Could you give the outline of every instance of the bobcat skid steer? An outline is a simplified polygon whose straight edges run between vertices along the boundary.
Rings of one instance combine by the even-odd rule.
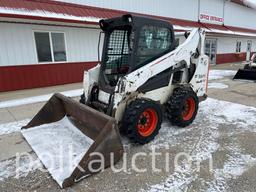
[[[66,187],[93,173],[101,171],[99,162],[94,162],[100,158],[91,154],[95,152],[102,153],[104,167],[111,166],[111,154],[113,154],[115,164],[122,157],[123,149],[119,133],[120,132],[136,143],[143,144],[150,142],[158,133],[161,125],[164,112],[172,124],[181,127],[191,125],[197,113],[199,101],[206,99],[209,64],[208,58],[204,53],[204,46],[205,32],[201,29],[195,29],[188,33],[184,33],[186,41],[177,47],[173,26],[168,22],[160,20],[130,15],[125,16],[100,21],[99,24],[104,34],[103,52],[100,64],[89,70],[84,72],[84,93],[81,97],[80,103],[75,101],[60,94],[55,94],[27,126],[23,127],[22,133],[40,159],[61,187]],[[75,157],[72,163],[67,163],[70,156]],[[68,154],[70,146],[74,148],[72,154]],[[60,158],[62,162],[60,166],[55,160]],[[59,155],[60,150],[65,152]],[[54,163],[50,163],[53,158]]]
[[[256,81],[256,54],[253,54],[251,58],[251,61],[244,66],[244,69],[239,69],[233,79],[248,80]]]

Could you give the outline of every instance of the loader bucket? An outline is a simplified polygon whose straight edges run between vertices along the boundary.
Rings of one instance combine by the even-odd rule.
[[[237,73],[236,74],[233,79],[238,79],[247,80],[251,80],[256,81],[256,70],[252,69],[239,69]]]
[[[116,121],[111,117],[97,111],[89,107],[57,93],[51,97],[51,98],[28,124],[22,128],[22,134],[35,152],[45,167],[56,181],[63,188],[70,186],[75,182],[92,174],[103,170],[103,169],[112,165],[119,161],[123,153],[123,148]]]

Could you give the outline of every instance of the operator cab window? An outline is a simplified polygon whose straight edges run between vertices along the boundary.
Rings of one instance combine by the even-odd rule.
[[[109,39],[107,46],[107,50],[105,62],[106,66],[105,70],[105,74],[111,86],[115,86],[120,76],[124,76],[129,70],[129,65],[128,60],[132,50],[132,40],[134,35],[135,34],[131,33],[130,27],[126,29],[117,29],[113,30],[110,34]]]
[[[145,25],[147,26],[142,27],[139,38],[137,54],[136,65],[138,67],[142,66],[150,62],[155,59],[155,58],[160,56],[170,50],[171,44],[171,39],[172,37],[170,29],[159,27]]]

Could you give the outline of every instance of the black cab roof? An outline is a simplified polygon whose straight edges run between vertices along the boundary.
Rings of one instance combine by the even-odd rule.
[[[140,27],[146,25],[153,25],[155,26],[167,28],[173,30],[173,28],[172,24],[167,21],[150,17],[146,17],[128,14],[127,14],[120,17],[112,18],[110,19],[100,20],[99,24],[102,30],[105,31],[111,28],[114,28],[124,26]]]

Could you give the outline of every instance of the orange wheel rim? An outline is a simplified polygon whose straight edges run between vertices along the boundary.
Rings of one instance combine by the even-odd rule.
[[[182,113],[183,120],[187,121],[191,119],[192,118],[195,111],[196,104],[194,99],[191,97],[189,97],[186,101],[184,107],[184,109]]]
[[[137,124],[137,128],[140,135],[144,137],[148,137],[149,136],[153,133],[157,126],[158,120],[158,116],[155,110],[151,108],[149,108],[145,110],[144,111],[141,115]]]

